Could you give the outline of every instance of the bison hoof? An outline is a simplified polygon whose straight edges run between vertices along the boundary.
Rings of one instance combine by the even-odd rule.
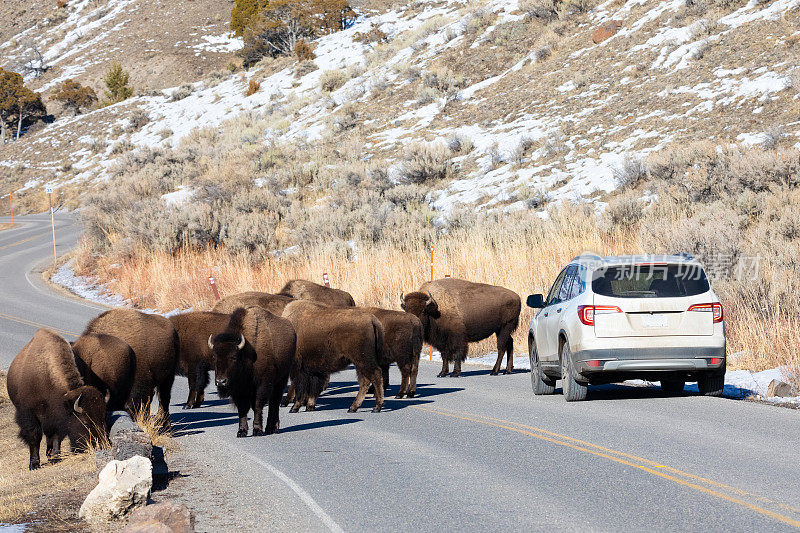
[[[192,409],[194,407],[190,404],[184,404],[182,407],[183,411],[184,410]]]
[[[406,396],[408,397],[406,398],[413,398],[417,395],[416,394],[415,392],[408,392]]]
[[[402,399],[404,396],[404,394],[402,393],[400,393],[395,396],[396,399]]]
[[[237,431],[237,438],[242,438],[247,436],[247,430],[245,430],[241,429]]]
[[[353,413],[357,412],[357,408],[350,406],[352,407],[348,408],[348,413]]]
[[[40,468],[40,464],[38,462],[36,463],[30,463],[29,466],[29,470],[35,470],[39,468]]]
[[[446,377],[447,375],[447,373],[443,371],[438,374],[437,373],[437,377]]]
[[[372,410],[373,413],[376,413],[381,412],[382,408],[382,406],[378,406],[376,405]]]
[[[287,407],[289,405],[289,401],[287,400],[283,401],[281,401],[280,406],[283,407]]]
[[[260,436],[264,435],[264,433],[262,429],[254,428],[253,431],[252,436]]]
[[[461,376],[460,372],[456,373],[457,372],[454,372],[449,375],[449,376],[453,378],[457,378]]]
[[[292,407],[289,412],[291,413],[295,413],[299,412],[300,406],[298,405]]]
[[[306,412],[310,411],[314,411],[316,410],[316,406],[314,405],[312,406],[306,406],[305,410]]]
[[[513,374],[513,369],[506,369],[504,372],[505,375]]]
[[[494,376],[498,375],[498,372],[494,370],[492,370],[491,372],[490,370],[490,375]]]

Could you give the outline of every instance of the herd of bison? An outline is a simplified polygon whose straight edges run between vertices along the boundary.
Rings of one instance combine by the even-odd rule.
[[[149,411],[154,392],[159,398],[158,421],[168,426],[171,389],[176,374],[188,377],[189,393],[184,409],[200,407],[212,367],[215,372],[215,383],[220,396],[229,398],[239,413],[238,438],[248,435],[248,412],[254,410],[252,435],[272,434],[279,430],[279,406],[293,403],[290,412],[315,410],[316,400],[329,383],[330,375],[354,364],[360,389],[348,411],[356,412],[370,389],[375,395],[374,413],[382,410],[391,362],[397,364],[403,378],[396,398],[414,397],[421,349],[424,340],[442,353],[443,365],[439,377],[460,375],[468,344],[496,334],[498,357],[491,374],[499,373],[504,353],[507,357],[506,374],[513,370],[513,333],[518,326],[521,303],[518,294],[501,287],[450,278],[425,283],[418,291],[400,295],[402,311],[357,306],[349,293],[302,280],[289,281],[278,294],[246,292],[220,299],[211,311],[192,311],[167,318],[124,308],[108,310],[90,321],[81,337],[71,344],[50,330],[40,329],[14,359],[7,373],[8,394],[15,407],[20,438],[30,447],[30,470],[40,466],[39,450],[43,434],[46,438],[46,453],[51,462],[59,458],[61,441],[68,436],[73,449],[105,435],[107,410]],[[268,413],[265,425],[262,412],[266,405]]]

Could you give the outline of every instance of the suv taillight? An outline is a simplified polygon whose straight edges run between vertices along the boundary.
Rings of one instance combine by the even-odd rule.
[[[596,314],[618,313],[622,312],[620,308],[616,306],[590,305],[578,306],[577,310],[579,319],[584,325],[595,326],[594,318]]]
[[[724,314],[722,305],[719,303],[704,303],[702,304],[695,304],[689,307],[687,311],[708,312],[713,312],[713,323],[719,323],[723,321],[723,316]]]

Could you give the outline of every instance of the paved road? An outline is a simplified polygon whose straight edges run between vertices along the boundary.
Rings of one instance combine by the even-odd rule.
[[[283,410],[280,435],[236,440],[236,415],[210,390],[208,405],[187,413],[176,408],[187,392],[185,379],[176,380],[173,411],[184,468],[190,458],[192,468],[181,472],[191,502],[200,512],[200,529],[280,530],[414,530],[418,529],[515,530],[631,530],[655,529],[787,531],[800,528],[800,412],[748,402],[695,396],[664,397],[655,389],[611,385],[590,390],[590,402],[566,404],[561,396],[533,397],[528,373],[491,377],[486,370],[468,370],[461,379],[436,378],[437,364],[424,363],[420,371],[420,397],[413,400],[387,400],[384,413],[370,414],[370,400],[358,414],[345,413],[356,388],[354,372],[337,374],[315,412],[290,414]],[[34,322],[60,328],[67,337],[100,310],[42,290],[26,272],[51,252],[46,217],[29,217],[20,228],[0,232],[0,364],[4,367],[35,330]],[[57,237],[65,249],[74,242],[77,229],[69,217],[58,220]]]

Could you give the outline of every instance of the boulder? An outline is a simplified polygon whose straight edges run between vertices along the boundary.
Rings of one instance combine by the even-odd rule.
[[[168,500],[135,510],[131,515],[128,524],[122,533],[194,533],[194,516],[187,506],[179,502]]]
[[[79,517],[89,521],[104,521],[118,519],[124,517],[136,508],[146,505],[152,486],[152,463],[147,457],[135,456],[123,461],[113,460],[108,463],[99,474],[99,483],[89,494],[80,508]]]
[[[597,44],[609,38],[618,32],[621,27],[622,23],[619,21],[613,20],[600,26],[593,31],[592,35],[592,39],[595,44]]]
[[[789,384],[776,379],[773,379],[768,386],[767,395],[768,398],[775,397],[792,397],[795,395],[794,392],[793,387]]]

